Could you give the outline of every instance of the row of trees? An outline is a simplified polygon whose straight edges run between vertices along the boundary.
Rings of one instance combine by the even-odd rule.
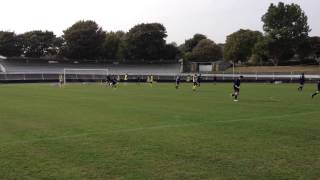
[[[204,35],[200,34],[195,34],[191,39],[187,39],[184,44],[180,45],[179,49],[180,49],[181,54],[182,53],[185,60],[194,61],[214,61],[221,60],[223,56],[222,55],[223,53],[221,44],[220,46],[213,41],[209,39]]]
[[[310,28],[308,24],[308,18],[298,4],[285,4],[281,2],[277,5],[271,4],[266,14],[262,16],[264,34],[258,31],[246,30],[242,29],[228,36],[226,42],[224,50],[224,59],[229,60],[238,61],[255,64],[259,64],[272,63],[273,65],[288,64],[293,57],[301,63],[305,62],[308,63],[313,63],[316,59],[320,57],[320,37],[309,37]]]
[[[115,32],[106,32],[93,21],[79,21],[64,31],[62,37],[57,37],[52,31],[32,31],[17,35],[13,32],[0,31],[0,54],[4,56],[21,56],[37,58],[47,56],[81,60],[89,60],[93,59],[100,60],[116,59],[121,60],[125,59],[136,60],[175,60],[179,54],[179,50],[176,44],[167,44],[165,40],[167,33],[165,27],[161,24],[158,23],[142,24],[137,25],[132,28],[126,33],[121,31]]]
[[[285,4],[281,2],[276,5],[271,4],[267,12],[262,17],[263,27],[264,33],[258,31],[246,30],[242,29],[229,35],[225,44],[217,44],[212,40],[201,34],[196,34],[178,47],[176,43],[172,43],[168,44],[165,40],[167,36],[166,28],[161,24],[157,23],[141,24],[136,25],[127,32],[120,31],[116,32],[105,32],[95,21],[78,21],[70,27],[63,31],[63,36],[57,37],[52,31],[32,31],[17,35],[12,32],[0,31],[0,55],[9,56],[42,57],[46,56],[82,60],[116,60],[120,61],[131,60],[138,60],[142,61],[153,60],[175,60],[181,58],[191,61],[214,61],[223,59],[233,61],[256,64],[263,64],[271,62],[275,65],[288,63],[293,57],[303,62],[320,57],[320,37],[309,37],[310,28],[308,24],[308,18],[298,4]]]
[[[54,55],[59,53],[63,40],[60,38],[56,38],[53,32],[45,31],[35,31],[27,32],[21,35],[17,35],[13,32],[0,31],[0,54],[6,56],[18,56],[23,55],[27,57],[39,57],[49,55]]]

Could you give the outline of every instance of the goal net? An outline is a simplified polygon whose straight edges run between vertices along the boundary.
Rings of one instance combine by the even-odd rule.
[[[79,69],[69,68],[65,68],[63,74],[63,83],[65,84],[68,82],[100,82],[106,79],[108,75],[108,69]]]

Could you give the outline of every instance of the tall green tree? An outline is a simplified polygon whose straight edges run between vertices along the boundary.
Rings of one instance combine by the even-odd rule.
[[[304,60],[304,63],[308,62],[313,63],[315,62],[315,60],[319,61],[320,55],[320,37],[314,36],[315,37],[310,37],[305,40],[306,41],[301,42],[299,47],[297,53],[298,54],[300,58]]]
[[[257,41],[252,50],[252,55],[250,59],[251,62],[249,63],[256,65],[262,65],[264,63],[268,62],[270,58],[269,53],[269,45],[271,40],[267,37],[262,37]]]
[[[240,30],[227,36],[226,45],[225,43],[224,50],[224,59],[229,60],[247,62],[252,55],[254,46],[263,36],[261,32],[257,31],[248,30],[240,29]]]
[[[320,58],[320,37],[316,36],[312,37],[310,37],[309,40],[311,51],[311,56],[314,56],[316,58]]]
[[[184,44],[181,47],[181,51],[185,53],[190,52],[192,52],[193,48],[195,48],[200,41],[204,39],[208,39],[207,38],[205,35],[201,34],[196,34],[191,38],[186,40]]]
[[[124,47],[123,47],[125,50],[124,55],[126,59],[139,60],[158,60],[163,58],[163,54],[162,53],[165,47],[166,43],[165,38],[167,37],[167,33],[165,28],[162,24],[156,23],[151,23],[147,24],[139,24],[130,29],[125,38]]]
[[[56,39],[56,37],[53,32],[49,31],[32,31],[19,35],[19,36],[21,43],[23,54],[24,56],[37,58],[49,55],[50,49],[54,47],[54,43]]]
[[[101,58],[103,53],[103,44],[105,41],[106,35],[102,28],[98,26],[96,22],[88,20],[90,21],[79,21],[74,24],[70,27],[65,30],[63,36],[65,41],[64,50],[64,55],[69,58],[82,60],[87,59],[94,59]]]
[[[299,55],[300,60],[303,60],[308,59],[308,58],[313,52],[311,45],[312,47],[312,39],[309,37],[299,43],[299,45],[297,49],[297,55]]]
[[[221,60],[222,58],[222,50],[220,46],[216,44],[212,41],[208,39],[203,39],[193,48],[192,52],[189,56],[190,60],[195,61],[199,61],[203,62],[210,61],[214,61]]]
[[[115,32],[110,32],[106,33],[106,37],[104,42],[103,45],[103,57],[106,59],[113,60],[118,59],[122,56],[118,53],[122,53],[120,51],[120,47],[125,35],[126,34],[122,31],[119,31]]]
[[[278,5],[271,4],[268,9],[267,13],[262,16],[262,22],[264,23],[263,28],[266,33],[266,36],[270,39],[269,50],[270,55],[273,60],[274,65],[284,62],[292,57],[296,53],[300,43],[306,40],[308,36],[310,30],[307,17],[299,5],[295,4],[284,4],[283,2],[279,2]]]
[[[65,42],[63,38],[62,37],[59,37],[55,38],[53,42],[52,47],[51,46],[48,50],[48,55],[51,56],[57,56],[61,57],[63,56],[62,52],[62,48]]]
[[[175,59],[179,58],[180,54],[180,51],[176,44],[177,43],[169,43],[171,44],[166,44],[164,50],[163,55],[163,59],[168,60],[177,60]]]
[[[13,32],[4,31],[0,31],[0,55],[7,56],[20,56],[21,54],[21,49],[19,41],[19,39],[15,33]]]

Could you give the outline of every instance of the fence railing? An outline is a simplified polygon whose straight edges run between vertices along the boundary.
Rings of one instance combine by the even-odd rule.
[[[201,81],[230,81],[241,75],[244,76],[244,80],[249,81],[283,81],[287,82],[296,81],[300,79],[300,74],[288,73],[246,73],[242,74],[222,73],[215,74],[201,74]],[[40,73],[31,73],[14,72],[10,73],[0,73],[0,82],[20,81],[24,82],[25,81],[58,81],[60,73],[46,73],[48,72]],[[177,75],[179,75],[183,81],[191,81],[193,74],[189,73],[184,73],[180,74],[174,73],[155,73],[157,74],[149,73],[129,73],[128,76],[129,81],[142,80],[146,80],[148,76],[152,75],[156,81],[174,81]],[[80,73],[78,74],[73,73],[71,74],[66,73],[66,79],[73,81],[100,81],[106,79],[106,75],[89,73],[91,74]],[[320,74],[306,74],[305,77],[307,81],[312,81],[320,79]],[[127,73],[112,74],[112,70],[109,75],[112,76],[116,76],[116,78],[123,79],[123,76]]]

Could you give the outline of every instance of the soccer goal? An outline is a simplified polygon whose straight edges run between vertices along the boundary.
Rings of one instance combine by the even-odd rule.
[[[69,68],[65,68],[63,74],[63,82],[65,85],[68,81],[71,82],[101,82],[107,78],[109,72],[108,69],[81,69]]]

